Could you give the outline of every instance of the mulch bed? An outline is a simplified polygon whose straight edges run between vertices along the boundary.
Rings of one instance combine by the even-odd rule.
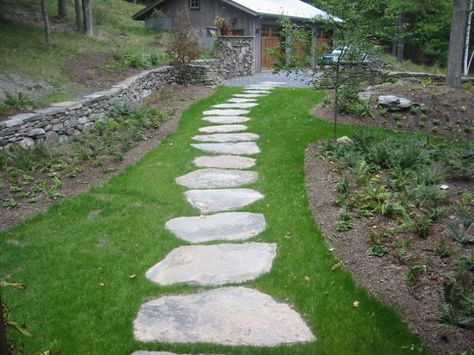
[[[443,301],[443,280],[454,271],[456,261],[461,247],[444,235],[444,229],[436,224],[427,240],[408,235],[396,235],[396,240],[400,241],[413,239],[409,249],[419,255],[422,260],[430,260],[429,272],[425,273],[415,284],[409,284],[407,277],[410,267],[398,259],[394,249],[382,258],[370,255],[371,246],[367,234],[371,231],[378,231],[395,227],[393,220],[380,216],[376,216],[370,219],[364,218],[354,219],[355,228],[347,232],[339,232],[336,227],[340,209],[334,202],[337,195],[335,183],[342,178],[330,162],[317,157],[317,149],[318,143],[314,143],[307,149],[305,162],[306,182],[310,204],[314,218],[322,231],[328,245],[340,261],[353,275],[355,281],[383,302],[396,308],[402,315],[413,332],[420,335],[433,352],[441,354],[465,351],[474,349],[474,340],[473,331],[440,323],[438,319],[440,312],[440,305]],[[452,258],[441,259],[432,251],[441,238],[445,239],[452,251]],[[461,186],[452,185],[452,189],[474,188],[473,184]]]
[[[67,197],[88,191],[91,187],[106,183],[112,177],[129,165],[137,161],[149,151],[154,148],[169,134],[177,130],[181,114],[192,104],[211,95],[213,91],[211,87],[171,85],[166,87],[166,93],[154,92],[147,100],[151,104],[165,111],[172,112],[172,116],[160,125],[158,129],[147,133],[146,140],[138,142],[136,146],[123,155],[123,161],[106,160],[102,166],[95,167],[89,162],[78,162],[83,170],[72,178],[67,177],[63,179],[63,186],[58,192]],[[18,198],[11,193],[9,184],[4,183],[0,188],[0,195],[4,198],[15,198],[21,204],[19,208],[7,209],[0,207],[0,230],[6,230],[38,213],[46,211],[55,201],[44,195],[40,195],[38,201],[33,204],[28,203],[26,198]],[[61,149],[68,149],[67,144],[59,147]],[[0,180],[2,173],[0,171]]]
[[[442,86],[415,84],[403,82],[397,84],[379,85],[373,87],[374,96],[370,102],[374,117],[362,117],[340,113],[338,117],[338,122],[349,124],[359,124],[376,126],[391,129],[395,131],[405,131],[426,133],[444,137],[469,139],[474,139],[474,92],[463,89],[453,89]],[[379,95],[393,95],[407,98],[426,108],[424,110],[419,107],[401,111],[386,111],[378,109],[376,100]],[[311,111],[316,117],[332,121],[332,108],[318,105]]]

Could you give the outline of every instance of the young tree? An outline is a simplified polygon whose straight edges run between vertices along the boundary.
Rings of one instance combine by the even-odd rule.
[[[49,15],[48,14],[46,0],[41,0],[41,6],[43,22],[45,35],[45,39],[48,44],[51,43],[51,31],[49,19]]]
[[[463,73],[466,77],[469,73],[470,65],[471,65],[474,55],[474,49],[469,56],[470,50],[471,29],[473,10],[473,0],[469,0],[469,10],[467,23],[466,30],[465,44],[464,57],[464,68]]]
[[[67,17],[67,11],[66,0],[58,0],[58,17],[61,19],[66,19]]]
[[[6,335],[6,322],[4,318],[4,313],[2,301],[1,297],[1,293],[0,295],[0,354],[10,355],[11,353],[7,342]]]
[[[446,85],[453,88],[460,87],[462,76],[462,68],[465,32],[469,10],[469,0],[454,0],[453,14],[452,17],[448,58],[448,67],[446,79]]]

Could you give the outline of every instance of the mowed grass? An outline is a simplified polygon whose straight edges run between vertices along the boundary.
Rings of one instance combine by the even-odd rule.
[[[129,354],[138,349],[172,351],[178,353],[288,354],[404,354],[424,351],[419,339],[411,333],[395,311],[379,302],[355,285],[349,273],[336,265],[337,261],[328,249],[310,213],[304,183],[304,151],[310,142],[331,136],[331,124],[313,118],[307,110],[324,96],[309,89],[276,89],[272,95],[260,100],[261,105],[251,111],[250,131],[259,134],[262,153],[258,155],[259,182],[253,186],[266,195],[264,199],[242,210],[264,213],[269,228],[253,240],[278,243],[278,253],[271,272],[246,285],[271,295],[280,301],[289,302],[301,313],[317,337],[314,343],[274,348],[230,347],[207,344],[187,345],[145,344],[134,341],[132,323],[141,304],[148,299],[168,294],[197,292],[203,287],[185,286],[159,287],[144,278],[144,272],[176,247],[185,244],[164,229],[165,222],[174,217],[200,214],[185,201],[182,188],[173,181],[176,177],[193,170],[192,159],[201,154],[190,146],[191,138],[205,122],[200,119],[202,111],[214,104],[223,102],[240,89],[222,87],[213,96],[194,105],[183,114],[179,130],[141,160],[103,186],[74,198],[59,202],[47,212],[7,232],[0,234],[0,279],[25,283],[27,287],[24,291],[5,289],[4,294],[14,319],[27,325],[33,336],[28,338],[9,333],[15,339],[24,342],[27,355],[51,349],[62,354]],[[351,127],[341,128],[339,134],[351,134]],[[355,300],[361,302],[358,308],[352,307]]]

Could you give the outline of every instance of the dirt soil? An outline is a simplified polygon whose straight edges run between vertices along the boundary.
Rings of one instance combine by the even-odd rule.
[[[373,117],[363,117],[355,115],[341,114],[337,117],[340,123],[371,125],[399,131],[422,132],[444,137],[474,139],[474,102],[474,92],[463,89],[453,89],[441,86],[416,84],[403,82],[396,84],[386,84],[374,86],[370,89],[374,94],[370,101]],[[393,95],[410,99],[417,104],[411,109],[400,111],[385,111],[377,107],[377,99],[378,95]],[[315,116],[332,121],[332,109],[321,104],[315,107],[312,111]]]
[[[65,62],[64,69],[69,78],[74,82],[88,86],[91,90],[98,89],[107,89],[121,81],[140,72],[140,69],[127,68],[119,70],[112,68],[110,64],[113,59],[113,54],[105,52],[85,52],[74,55]]]
[[[336,229],[340,208],[334,202],[337,195],[335,183],[341,178],[330,162],[317,157],[317,142],[307,149],[305,162],[306,184],[313,216],[322,231],[328,245],[340,261],[352,274],[357,283],[386,304],[393,306],[400,312],[413,332],[420,335],[428,347],[436,354],[474,350],[474,337],[472,331],[453,326],[443,324],[438,321],[440,305],[443,301],[443,278],[453,272],[455,260],[442,259],[435,254],[432,245],[438,243],[444,237],[442,228],[435,228],[428,239],[414,238],[410,247],[422,256],[422,260],[430,259],[432,263],[429,267],[429,272],[425,273],[415,285],[409,285],[406,278],[410,267],[399,260],[393,251],[381,258],[369,254],[371,247],[367,235],[371,231],[376,231],[385,228],[390,229],[393,221],[384,217],[364,218],[354,219],[355,228],[347,232],[340,232]],[[449,239],[445,238],[454,255],[458,254],[459,245]],[[410,236],[402,235],[399,240]]]
[[[65,178],[60,193],[67,197],[73,196],[87,191],[92,187],[106,183],[112,176],[116,175],[126,167],[137,161],[152,149],[157,147],[164,138],[177,129],[181,115],[193,103],[210,96],[213,92],[213,88],[200,86],[192,86],[172,85],[167,87],[166,92],[154,92],[147,100],[153,105],[165,111],[172,112],[172,116],[157,129],[148,133],[146,140],[138,142],[136,146],[125,154],[123,161],[119,162],[110,160],[99,167],[93,167],[89,162],[83,162],[81,166],[83,171],[72,178]],[[0,207],[0,230],[6,230],[27,219],[39,213],[46,211],[55,201],[42,194],[36,203],[30,205],[26,199],[17,199],[20,204],[20,208],[8,209]],[[10,186],[1,186],[0,191],[0,196],[7,198],[13,197],[9,191]],[[68,146],[61,146],[61,149],[68,149]]]

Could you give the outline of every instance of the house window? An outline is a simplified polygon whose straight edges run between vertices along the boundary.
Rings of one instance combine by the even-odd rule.
[[[189,0],[189,6],[191,10],[200,10],[200,0]]]

